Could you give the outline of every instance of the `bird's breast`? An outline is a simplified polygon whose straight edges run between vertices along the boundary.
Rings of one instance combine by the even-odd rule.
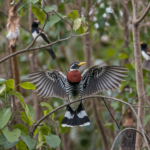
[[[70,72],[69,72],[67,76],[68,81],[72,83],[79,83],[81,80],[81,75],[79,71],[75,70]]]

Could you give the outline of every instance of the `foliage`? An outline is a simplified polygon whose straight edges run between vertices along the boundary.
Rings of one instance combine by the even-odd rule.
[[[51,134],[51,130],[49,126],[47,126],[43,121],[43,125],[38,127],[35,133],[39,135],[38,136],[39,143],[36,143],[35,139],[31,137],[29,133],[31,132],[25,125],[21,124],[17,124],[13,125],[13,129],[9,127],[11,127],[11,123],[15,116],[16,112],[12,112],[9,104],[10,98],[13,94],[14,95],[19,99],[22,106],[23,111],[20,111],[20,115],[19,117],[26,123],[28,127],[32,127],[35,121],[34,122],[34,117],[35,113],[33,108],[31,105],[27,105],[23,97],[19,92],[15,92],[14,83],[14,79],[6,80],[1,79],[0,88],[0,97],[3,102],[5,107],[1,106],[0,111],[0,146],[6,149],[8,149],[16,145],[17,150],[23,150],[27,149],[27,147],[32,150],[36,147],[37,148],[41,146],[45,143],[46,143],[52,147],[56,148],[60,145],[60,140],[58,136]],[[35,89],[35,87],[32,83],[26,82],[18,84],[23,88],[26,89]],[[46,113],[54,109],[49,104],[42,102],[40,105],[45,106],[49,109],[48,110],[43,112]],[[54,115],[50,116],[54,121]],[[40,145],[38,144],[41,143]]]

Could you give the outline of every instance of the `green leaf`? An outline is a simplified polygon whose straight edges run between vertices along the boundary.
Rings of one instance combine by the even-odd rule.
[[[11,117],[12,113],[11,114],[11,109],[9,108],[1,110],[0,111],[0,129],[1,129],[7,124]]]
[[[53,110],[52,106],[47,103],[43,102],[39,103],[42,105],[40,106],[44,106],[48,108],[48,112],[47,109],[45,112],[44,110],[44,115],[45,115]],[[54,113],[50,115],[50,117],[53,121],[54,120]]]
[[[17,140],[11,143],[8,141],[6,141],[3,145],[4,149],[9,149],[15,146],[16,144],[19,140]]]
[[[47,6],[43,9],[47,12],[50,12],[54,10],[54,8],[49,6]]]
[[[150,115],[146,115],[145,117],[144,126],[146,126],[150,118]]]
[[[24,141],[22,140],[20,140],[16,145],[17,150],[26,150],[27,148],[27,147]]]
[[[81,17],[81,19],[85,24],[86,22],[86,18],[85,17]]]
[[[51,134],[47,135],[49,136],[45,136],[47,144],[51,147],[55,149],[60,145],[61,141],[59,137],[55,135]]]
[[[35,90],[36,88],[34,84],[33,83],[25,82],[23,83],[18,84],[23,88],[26,89],[30,89]]]
[[[0,84],[3,84],[6,80],[1,78],[0,79]]]
[[[32,120],[34,122],[35,111],[34,110],[32,106],[31,105],[27,105],[29,109],[29,113]]]
[[[27,5],[29,5],[29,1],[25,0],[27,1],[22,2],[19,6],[18,8],[18,12],[24,7]]]
[[[46,17],[45,13],[38,8],[32,5],[32,11],[33,13],[39,21],[43,24],[44,24],[45,20],[45,15]]]
[[[112,131],[116,130],[115,129],[113,123],[107,123],[104,125],[106,129],[111,128]]]
[[[28,106],[24,101],[23,97],[22,96],[19,92],[13,92],[12,95],[14,95],[20,100],[21,104],[25,110],[26,115],[22,112],[23,117],[22,115],[21,118],[21,119],[30,126],[34,123],[34,119],[32,119],[33,116],[33,110],[29,110]],[[30,107],[29,105],[30,109],[33,109]],[[31,114],[32,116],[30,116],[30,112]]]
[[[0,145],[4,144],[7,140],[5,136],[3,135],[5,134],[1,134],[0,137]]]
[[[31,150],[35,147],[36,143],[34,139],[33,139],[28,135],[29,136],[25,136],[21,135],[21,138],[27,145]]]
[[[150,85],[148,85],[147,87],[146,85],[146,91],[148,97],[150,94]]]
[[[26,126],[22,124],[17,124],[13,126],[14,129],[18,129],[17,128],[24,132],[27,136],[28,132],[28,131]]]
[[[29,127],[30,125],[31,127],[31,123],[29,119],[24,111],[20,111],[21,116],[20,116],[23,122],[27,123]]]
[[[40,142],[36,145],[36,149],[40,148],[44,143],[47,143],[45,142]]]
[[[73,29],[74,30],[75,30],[76,32],[77,28],[78,30],[81,25],[81,20],[82,19],[78,18],[74,20]]]
[[[49,127],[45,124],[42,125],[44,126],[39,126],[38,129],[38,134],[39,132],[38,137],[39,142],[43,141],[43,137],[44,135],[48,135],[50,132],[50,127]]]
[[[76,32],[80,34],[84,34],[85,32],[83,26],[82,28],[82,24]]]
[[[52,14],[49,18],[50,22],[49,20],[50,27],[51,27],[56,23],[61,20],[61,18],[55,14],[53,16]],[[62,17],[62,14],[58,13],[61,17]]]
[[[11,117],[12,113],[11,114],[11,110],[12,109],[8,108],[6,109],[5,109],[2,121],[2,127],[3,127],[7,124]]]
[[[6,85],[4,83],[1,87],[0,85],[0,94],[1,94],[5,91],[6,87]]]
[[[110,57],[111,57],[115,54],[116,50],[112,49],[109,49],[107,52],[107,56]]]
[[[120,59],[127,59],[129,56],[125,53],[121,53],[119,56]]]
[[[36,3],[40,0],[30,0],[34,5]]]
[[[14,84],[15,86],[14,81],[13,79],[8,79],[10,80],[5,81],[6,88],[9,92],[14,90]]]
[[[77,19],[78,17],[78,11],[76,10],[72,10],[71,13],[70,12],[67,16],[73,19]]]
[[[3,133],[10,143],[14,142],[14,141],[18,140],[19,136],[21,135],[21,131],[19,129],[15,129],[12,131],[10,131],[8,127],[4,127],[6,128],[2,129]]]

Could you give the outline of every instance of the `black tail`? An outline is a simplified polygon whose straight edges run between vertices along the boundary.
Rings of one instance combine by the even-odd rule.
[[[150,60],[144,60],[143,67],[145,69],[149,71],[150,71]]]
[[[65,115],[62,121],[62,126],[65,127],[81,126],[85,126],[90,125],[90,121],[87,115],[83,105],[81,101],[77,109],[78,110],[74,110],[71,108],[72,107],[68,105],[66,109]]]
[[[46,49],[51,56],[52,58],[53,59],[57,58],[56,57],[55,53],[53,51],[51,46],[49,49]]]

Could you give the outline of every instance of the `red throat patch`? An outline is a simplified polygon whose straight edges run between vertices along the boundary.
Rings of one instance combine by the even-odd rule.
[[[77,83],[81,81],[81,75],[79,71],[75,70],[70,72],[69,72],[67,76],[67,78],[69,81],[69,82],[73,83]]]

